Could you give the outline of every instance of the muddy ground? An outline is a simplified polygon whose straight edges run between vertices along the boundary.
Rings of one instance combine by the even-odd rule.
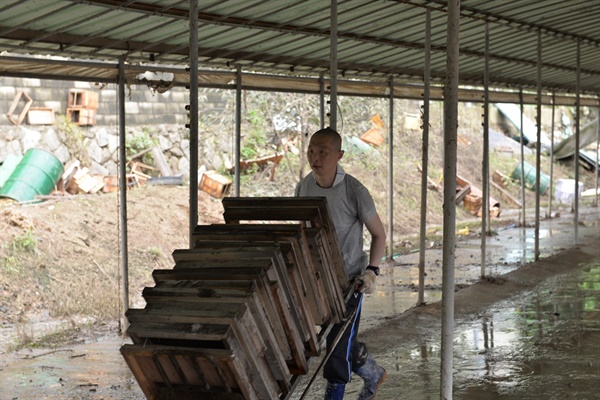
[[[454,398],[473,399],[596,399],[600,367],[600,233],[598,208],[585,207],[581,211],[577,244],[574,239],[572,214],[565,208],[557,218],[542,221],[540,229],[541,260],[533,263],[533,228],[516,227],[517,214],[506,211],[495,235],[487,238],[487,280],[480,281],[480,238],[473,230],[457,242],[455,270],[457,288],[456,301]],[[118,335],[118,324],[111,318],[96,318],[88,324],[77,323],[68,344],[8,351],[20,330],[51,332],[51,324],[76,324],[48,311],[49,305],[34,298],[44,299],[44,288],[15,288],[3,283],[3,299],[28,298],[19,309],[10,308],[12,303],[4,301],[0,357],[0,399],[144,399],[142,393],[118,351],[119,347],[130,340]],[[378,399],[439,399],[439,344],[442,253],[439,246],[433,242],[426,253],[426,306],[416,307],[418,275],[417,270],[418,252],[398,256],[386,262],[377,292],[365,299],[361,336],[374,355],[389,372],[388,380],[381,389]],[[151,285],[150,271],[170,266],[169,255],[143,250],[161,246],[161,241],[169,241],[180,249],[186,244],[187,200],[184,189],[170,192],[170,201],[181,223],[181,230],[161,231],[161,213],[141,213],[134,198],[129,210],[132,224],[152,221],[157,228],[147,231],[147,236],[131,238],[131,246],[136,249],[132,262],[144,266],[133,274],[132,303],[144,307],[139,294],[144,286]],[[108,282],[107,287],[114,291],[119,272],[103,265],[99,248],[112,248],[112,257],[117,258],[118,237],[102,242],[97,229],[86,228],[87,234],[74,235],[74,243],[59,245],[52,238],[53,220],[65,201],[52,201],[42,205],[44,212],[21,209],[0,210],[22,224],[31,224],[48,235],[41,238],[40,247],[49,242],[63,251],[78,251],[84,264],[90,258],[97,260],[85,265],[97,272],[95,286]],[[200,223],[218,222],[219,204],[208,197],[200,201],[211,208],[200,208]],[[76,206],[87,208],[89,225],[105,223],[92,198]],[[318,378],[308,394],[307,399],[322,399],[324,384]],[[354,398],[361,387],[357,378],[347,388],[348,398]],[[300,379],[292,398],[298,398],[308,379]],[[53,269],[52,262],[47,260],[31,267]],[[154,198],[155,206],[159,210],[165,198]],[[73,221],[72,229],[81,229],[82,222]],[[107,223],[114,236],[119,226]],[[315,369],[320,358],[313,358],[311,368]],[[18,228],[10,224],[4,232]]]

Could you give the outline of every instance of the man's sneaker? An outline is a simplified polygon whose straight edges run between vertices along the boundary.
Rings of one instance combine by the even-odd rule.
[[[373,358],[369,356],[366,363],[355,372],[364,380],[364,385],[357,398],[359,400],[370,400],[375,399],[375,396],[380,385],[386,380],[387,376],[386,370],[375,362]]]

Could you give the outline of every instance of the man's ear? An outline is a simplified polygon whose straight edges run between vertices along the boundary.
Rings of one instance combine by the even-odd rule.
[[[340,150],[338,156],[337,160],[339,161],[343,156],[345,152],[343,151],[345,150]]]

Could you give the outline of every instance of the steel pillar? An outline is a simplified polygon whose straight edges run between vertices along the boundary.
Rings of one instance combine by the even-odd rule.
[[[551,123],[551,140],[550,157],[549,173],[550,179],[548,191],[548,206],[547,217],[552,219],[552,199],[553,165],[554,142],[555,116],[555,94],[553,91],[552,96]]]
[[[447,42],[446,75],[444,89],[444,145],[445,149],[444,162],[444,191],[443,218],[442,305],[441,354],[441,373],[440,398],[446,400],[452,399],[453,346],[454,316],[454,284],[456,208],[455,202],[456,196],[457,131],[458,121],[458,93],[459,59],[460,2],[460,0],[449,0],[447,4]]]
[[[120,246],[121,278],[121,299],[120,330],[121,334],[125,334],[128,326],[128,321],[125,314],[129,306],[128,262],[128,241],[127,218],[127,190],[126,165],[127,161],[126,152],[125,95],[125,72],[124,59],[120,58],[118,66],[119,67],[118,84],[118,117],[119,151],[119,193],[120,215]]]
[[[189,211],[189,245],[191,249],[194,245],[192,239],[193,231],[198,223],[198,111],[198,10],[198,0],[190,0],[189,21],[189,25],[190,81],[189,93],[190,99],[190,119],[189,123],[190,135],[190,166]]]
[[[388,236],[389,243],[388,256],[391,260],[393,256],[393,228],[394,216],[393,207],[394,177],[394,165],[393,154],[394,142],[393,138],[394,126],[394,81],[393,76],[390,77],[389,114],[389,131],[388,156],[389,160],[388,165]]]
[[[337,16],[337,0],[331,0],[330,5],[330,22],[331,26],[330,35],[330,116],[330,127],[335,130],[337,130]]]
[[[574,163],[575,173],[574,204],[574,244],[577,245],[578,243],[579,208],[579,161],[580,139],[580,115],[581,111],[580,102],[580,96],[581,88],[580,84],[581,76],[581,40],[578,38],[577,45],[576,90],[576,120],[575,143]]]
[[[537,128],[536,159],[536,173],[535,196],[535,236],[534,257],[535,261],[539,260],[540,252],[539,248],[540,214],[540,202],[541,154],[541,122],[542,106],[541,102],[542,92],[542,47],[541,30],[538,30],[537,35],[537,108],[536,122]]]
[[[234,160],[235,188],[234,192],[236,197],[240,197],[240,178],[241,170],[240,172],[241,150],[241,112],[242,104],[241,106],[242,86],[242,74],[241,65],[236,65],[236,85],[235,108],[235,127]]]
[[[481,229],[481,257],[480,276],[485,278],[486,252],[486,242],[488,230],[489,208],[489,25],[487,21],[485,23],[485,44],[484,67],[484,86],[483,119],[483,148],[482,171],[482,206]]]
[[[419,267],[418,305],[424,304],[425,257],[426,243],[426,229],[427,225],[426,221],[427,209],[427,189],[429,137],[430,97],[431,39],[431,10],[427,7],[426,12],[425,43],[424,53],[425,57],[424,66],[424,82],[422,127],[423,131],[422,144],[422,159],[421,196],[420,224]]]

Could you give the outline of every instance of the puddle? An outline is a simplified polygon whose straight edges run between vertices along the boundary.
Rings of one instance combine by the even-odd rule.
[[[142,392],[119,352],[120,346],[128,341],[116,337],[108,340],[56,350],[49,349],[37,350],[33,352],[25,351],[19,353],[19,358],[1,369],[0,400],[79,399],[144,399]]]
[[[454,399],[476,400],[481,399],[600,399],[600,298],[600,257],[583,265],[568,274],[555,276],[533,290],[495,304],[476,316],[464,321],[456,321],[454,337]],[[401,331],[398,336],[398,345],[377,356],[377,360],[389,370],[391,379],[382,387],[377,399],[439,399],[439,379],[440,358],[439,317],[422,315],[419,324],[433,326],[417,339],[403,341]],[[346,393],[359,393],[361,382],[351,382]]]

